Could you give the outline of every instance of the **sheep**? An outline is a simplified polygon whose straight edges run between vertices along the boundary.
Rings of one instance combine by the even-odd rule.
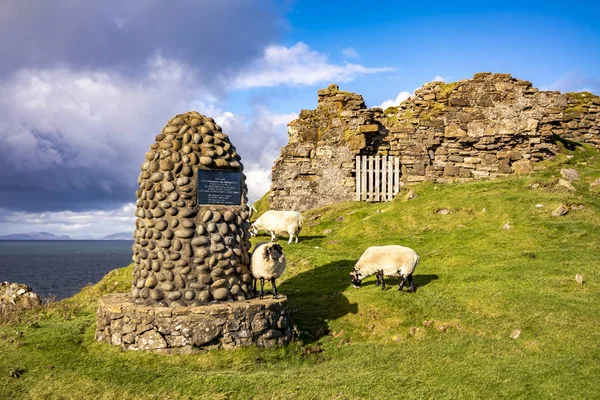
[[[409,248],[397,245],[389,245],[387,246],[373,246],[368,248],[362,255],[355,265],[354,271],[350,273],[350,278],[352,285],[356,288],[360,288],[362,280],[371,275],[376,274],[376,286],[381,285],[383,291],[385,288],[384,276],[397,277],[401,279],[398,289],[400,292],[408,280],[411,293],[415,293],[415,288],[412,276],[419,262],[420,258],[414,250]]]
[[[286,267],[286,260],[282,248],[279,244],[270,242],[263,242],[258,244],[252,253],[251,258],[251,263],[250,267],[253,278],[253,290],[255,295],[257,294],[256,285],[256,281],[260,279],[260,291],[259,298],[262,299],[264,295],[264,279],[269,280],[273,288],[273,297],[276,298],[279,296],[275,282],[275,279],[279,277],[284,271]]]
[[[295,243],[298,244],[298,236],[301,230],[303,221],[302,216],[299,212],[293,211],[281,211],[269,210],[259,217],[250,227],[250,233],[255,237],[261,229],[270,232],[271,236],[271,241],[275,241],[275,234],[289,234],[288,244],[291,244],[294,237],[295,237]]]

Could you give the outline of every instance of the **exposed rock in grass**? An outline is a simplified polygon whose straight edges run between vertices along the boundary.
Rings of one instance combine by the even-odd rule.
[[[414,189],[410,189],[405,198],[408,200],[411,200],[417,197],[418,196],[415,190]]]
[[[560,216],[564,215],[568,213],[569,209],[566,205],[561,205],[552,212],[551,215],[557,217],[555,216]]]
[[[580,285],[582,285],[584,281],[584,278],[582,274],[576,274],[575,278],[576,282]]]
[[[590,184],[590,191],[595,192],[600,192],[600,178],[599,178],[595,180]]]
[[[570,181],[560,178],[562,179],[559,179],[556,185],[556,188],[559,189],[565,189],[565,190],[573,192],[576,191],[575,187],[572,185]]]
[[[560,170],[561,177],[569,181],[577,181],[581,179],[579,174],[577,170],[568,168],[564,168]]]
[[[446,215],[452,212],[449,209],[445,208],[441,208],[436,210],[436,214],[445,215]]]
[[[28,309],[33,308],[42,304],[42,300],[40,296],[32,291],[32,288],[26,285],[17,283],[10,283],[6,281],[0,283],[0,312],[9,307],[12,309]]]
[[[502,229],[505,230],[510,230],[511,227],[508,220],[503,226]]]
[[[532,173],[534,170],[532,162],[526,159],[522,159],[513,163],[512,166],[516,174],[525,174]]]
[[[519,338],[522,333],[522,330],[520,329],[515,329],[515,330],[511,332],[510,336],[512,339],[516,339]]]

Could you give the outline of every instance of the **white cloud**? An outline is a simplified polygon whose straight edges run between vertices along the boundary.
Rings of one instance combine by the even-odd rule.
[[[291,47],[272,45],[266,48],[262,57],[254,62],[247,68],[240,71],[233,79],[232,86],[239,89],[246,89],[256,87],[271,87],[281,85],[297,86],[310,85],[325,82],[348,82],[360,75],[371,74],[392,71],[391,67],[378,67],[370,68],[358,64],[348,63],[340,65],[330,63],[326,54],[310,50],[306,44],[300,42]]]
[[[341,50],[342,55],[347,58],[360,58],[360,56],[357,51],[353,48],[352,47],[348,47]]]
[[[378,107],[382,108],[384,110],[389,107],[396,106],[397,106],[402,102],[412,96],[411,95],[410,93],[406,91],[401,91],[395,99],[386,100],[379,105]]]
[[[587,76],[580,72],[576,71],[572,71],[567,74],[562,76],[551,85],[550,86],[550,90],[559,90],[565,92],[570,92],[589,91],[596,94],[600,93],[600,76],[592,77],[594,76]]]
[[[432,80],[432,82],[446,82],[447,80],[448,79],[439,75],[436,75]]]
[[[74,238],[88,236],[99,238],[117,232],[133,232],[135,228],[134,223],[135,219],[134,215],[135,203],[128,203],[114,210],[104,210],[81,212],[66,211],[33,213],[23,212],[10,212],[0,209],[0,214],[4,214],[0,220],[0,230],[3,234],[16,233],[43,232],[50,232],[57,235],[62,235],[66,234]]]

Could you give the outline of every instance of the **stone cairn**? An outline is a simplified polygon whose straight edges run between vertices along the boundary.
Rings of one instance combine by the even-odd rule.
[[[244,300],[252,296],[248,251],[250,247],[248,227],[247,187],[242,174],[243,189],[241,207],[202,206],[197,204],[196,170],[242,171],[243,167],[235,148],[213,119],[192,111],[171,119],[158,136],[148,152],[138,180],[140,187],[137,191],[136,230],[134,234],[133,259],[135,265],[133,286],[131,295],[137,304],[168,306],[172,304],[197,306],[216,300]]]
[[[250,258],[249,209],[247,205],[247,188],[240,158],[235,148],[213,119],[192,111],[175,117],[168,122],[146,155],[138,181],[135,240],[133,247],[134,275],[131,293],[112,293],[101,298],[96,316],[96,339],[129,350],[150,350],[167,351],[172,348],[257,346],[268,347],[284,345],[291,340],[291,323],[286,307],[287,300],[284,295],[276,299],[268,296],[263,299],[253,298],[252,279],[249,268]]]

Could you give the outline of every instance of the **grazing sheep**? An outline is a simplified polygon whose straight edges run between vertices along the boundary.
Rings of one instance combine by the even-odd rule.
[[[299,212],[293,211],[281,211],[269,210],[259,217],[250,227],[250,233],[255,237],[261,229],[271,233],[271,241],[275,241],[275,234],[289,234],[289,239],[288,244],[291,244],[293,237],[297,245],[298,241],[298,236],[301,230],[303,221],[302,216]]]
[[[410,285],[410,291],[414,293],[415,289],[412,275],[418,264],[420,259],[416,252],[409,248],[397,245],[390,245],[388,246],[373,246],[368,248],[362,255],[354,267],[354,271],[350,273],[351,284],[356,288],[360,288],[362,280],[371,275],[376,274],[377,281],[376,286],[382,285],[382,291],[385,287],[384,276],[396,277],[400,277],[401,281],[397,290],[401,291],[407,281]]]
[[[270,242],[264,242],[258,244],[252,253],[251,260],[251,271],[253,278],[253,286],[254,294],[256,294],[256,281],[260,279],[260,291],[259,298],[262,299],[264,295],[264,279],[269,280],[273,288],[273,297],[277,299],[278,293],[275,281],[284,271],[286,267],[286,261],[282,247],[278,244]]]

